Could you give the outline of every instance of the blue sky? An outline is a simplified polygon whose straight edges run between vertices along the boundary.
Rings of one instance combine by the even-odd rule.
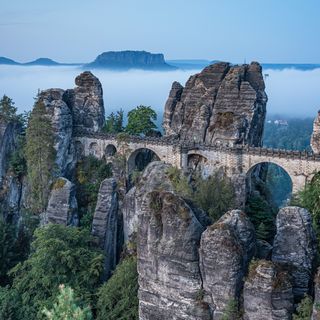
[[[85,62],[93,60],[102,51],[130,49],[164,53],[167,59],[201,58],[239,62],[255,60],[265,62],[320,63],[320,0],[151,0],[14,0],[0,0],[0,56],[6,56],[21,61],[31,60],[37,57],[48,57],[63,62]]]

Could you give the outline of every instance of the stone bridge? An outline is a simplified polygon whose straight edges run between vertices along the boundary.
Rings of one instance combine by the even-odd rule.
[[[238,183],[243,183],[245,187],[245,180],[256,165],[264,163],[272,163],[278,165],[287,172],[291,179],[292,183],[292,192],[295,193],[304,188],[307,181],[311,181],[315,174],[320,171],[320,154],[315,154],[311,152],[304,152],[262,148],[243,146],[239,145],[232,147],[205,145],[205,144],[182,143],[178,140],[167,137],[156,138],[152,137],[146,137],[128,136],[122,139],[115,136],[98,133],[84,134],[77,134],[74,138],[75,145],[78,152],[87,155],[91,154],[99,158],[105,158],[111,162],[115,154],[119,153],[125,155],[127,160],[127,168],[129,173],[135,169],[135,160],[140,151],[145,149],[153,151],[159,160],[187,171],[192,166],[200,166],[203,175],[208,176],[218,169],[223,169],[227,176],[232,178],[237,177]]]

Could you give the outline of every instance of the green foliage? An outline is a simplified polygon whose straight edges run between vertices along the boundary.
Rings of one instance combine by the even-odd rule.
[[[77,188],[77,193],[76,193],[81,226],[91,230],[91,226],[93,213],[95,209],[97,198],[98,193],[100,185],[103,180],[112,176],[112,172],[110,164],[106,164],[105,160],[100,160],[91,155],[80,160],[77,164],[76,170]]]
[[[234,190],[230,180],[228,178],[217,173],[215,173],[206,179],[202,179],[199,175],[196,179],[194,185],[195,189],[193,197],[193,201],[201,208],[208,213],[208,214],[214,221],[218,220],[221,216],[233,207],[235,198]]]
[[[33,109],[30,117],[26,134],[26,146],[25,150],[28,172],[28,179],[31,189],[31,196],[30,201],[33,211],[39,213],[45,210],[48,198],[50,182],[53,176],[55,167],[54,163],[55,159],[54,139],[51,121],[48,117],[46,111],[44,104],[39,101],[37,101]]]
[[[309,320],[311,319],[313,303],[311,297],[307,295],[305,295],[304,299],[299,303],[297,307],[296,314],[293,315],[293,320]]]
[[[0,101],[0,119],[2,119],[6,121],[6,122],[18,120],[17,112],[17,108],[13,105],[15,104],[12,99],[5,95],[4,95]]]
[[[128,113],[128,123],[126,127],[126,132],[132,135],[146,135],[150,134],[154,131],[153,130],[157,128],[156,124],[152,121],[154,121],[157,119],[157,115],[155,111],[149,106],[144,106],[140,105]]]
[[[100,283],[100,277],[103,267],[103,256],[100,251],[93,246],[93,239],[89,231],[76,228],[59,225],[49,225],[38,229],[34,232],[34,240],[32,243],[32,252],[28,259],[22,263],[18,264],[11,272],[14,277],[12,288],[10,289],[16,298],[12,300],[16,314],[15,316],[17,320],[28,319],[42,319],[43,315],[41,311],[45,307],[51,307],[55,298],[58,293],[58,288],[59,284],[64,283],[74,289],[76,293],[85,304],[95,306],[95,291]]]
[[[288,126],[279,125],[271,123],[266,122],[264,130],[263,142],[265,147],[281,149],[296,150],[310,150],[310,139],[312,132],[313,122],[313,118],[308,118],[304,119],[287,119]]]
[[[18,263],[26,259],[29,251],[29,238],[23,227],[20,227],[18,231],[16,227],[6,222],[2,219],[0,219],[0,285],[5,285],[10,283],[11,279],[8,274],[9,270],[13,267]]]
[[[275,232],[275,220],[276,212],[274,208],[265,200],[259,195],[254,194],[249,196],[247,200],[246,207],[245,211],[253,224],[256,230],[256,234],[257,238],[263,240],[271,242],[274,236]]]
[[[54,304],[52,309],[50,311],[46,308],[42,311],[46,316],[48,320],[92,320],[92,315],[90,310],[88,307],[82,308],[78,306],[74,293],[73,289],[69,287],[65,287],[64,285],[60,285],[59,288],[60,293],[57,298],[58,302]]]
[[[221,318],[221,320],[236,320],[240,319],[240,315],[238,309],[238,303],[235,299],[231,299],[228,303],[225,309],[224,313]]]
[[[314,229],[315,229],[318,240],[318,243],[320,243],[320,176],[318,173],[311,182],[307,183],[305,189],[301,191],[297,194],[293,204],[308,209],[312,216]]]
[[[115,113],[112,112],[107,118],[106,121],[104,128],[103,126],[103,131],[107,133],[114,134],[122,132],[124,130],[123,125],[123,117],[124,111],[121,109]]]
[[[136,257],[127,257],[118,265],[112,277],[100,289],[98,293],[97,316],[97,320],[126,320],[128,319],[133,320],[138,319],[138,283],[137,264]]]
[[[9,169],[14,176],[19,179],[26,175],[27,173],[27,164],[25,156],[25,150],[26,140],[24,135],[20,135],[22,136],[19,136],[17,145],[16,149],[12,154],[9,161]]]
[[[216,173],[204,180],[199,174],[194,175],[189,182],[187,177],[179,169],[172,167],[167,170],[168,176],[172,184],[175,191],[183,197],[189,199],[206,212],[215,221],[221,217],[225,213],[233,207],[235,196],[233,186],[228,178],[218,173]]]

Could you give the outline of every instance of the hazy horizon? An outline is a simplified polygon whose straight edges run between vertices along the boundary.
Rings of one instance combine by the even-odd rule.
[[[158,124],[160,124],[165,104],[173,81],[179,81],[183,86],[191,75],[200,72],[200,69],[190,70],[177,70],[168,72],[135,70],[121,72],[97,69],[92,72],[100,79],[103,87],[105,110],[107,115],[122,108],[126,112],[140,104],[152,106],[158,112]],[[292,69],[278,70],[266,69],[262,72],[269,75],[265,80],[268,97],[267,114],[272,115],[278,114],[293,117],[315,117],[320,106],[320,94],[318,87],[320,80],[320,68],[309,71],[304,71]],[[12,98],[20,112],[31,110],[34,103],[34,98],[39,90],[54,88],[68,89],[75,87],[74,78],[84,70],[80,68],[69,66],[48,67],[38,66],[8,66],[0,65],[0,95],[5,94]]]

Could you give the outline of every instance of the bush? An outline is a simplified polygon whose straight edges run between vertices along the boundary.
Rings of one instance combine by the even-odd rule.
[[[299,303],[297,307],[296,314],[293,315],[293,320],[309,320],[311,319],[313,303],[311,297],[307,295],[305,295],[304,299]]]
[[[98,293],[97,316],[97,320],[126,320],[128,319],[133,320],[138,319],[138,285],[137,262],[136,257],[127,257],[118,265],[112,277],[100,289]]]

